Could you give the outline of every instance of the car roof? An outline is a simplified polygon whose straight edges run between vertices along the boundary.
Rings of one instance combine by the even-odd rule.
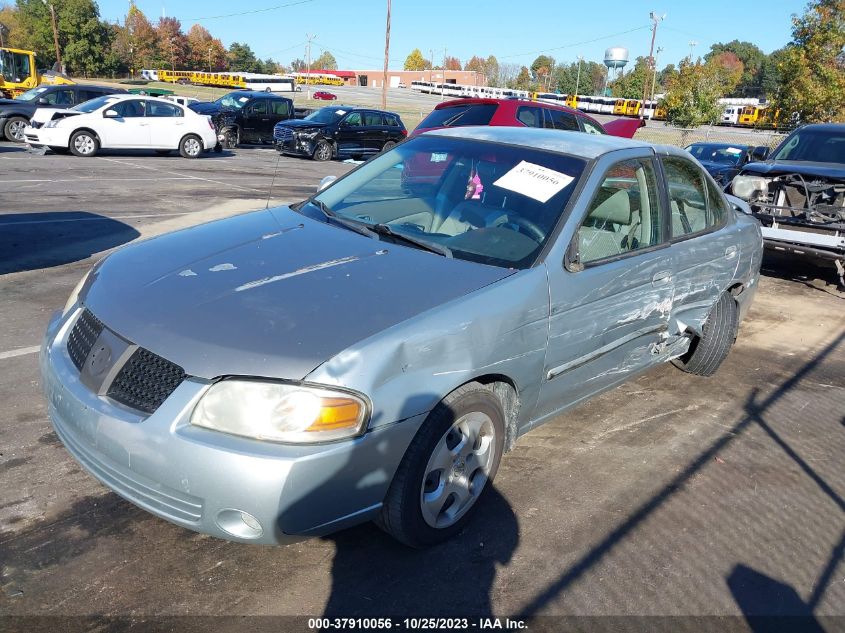
[[[111,98],[117,101],[121,101],[133,99],[141,99],[154,101],[173,105],[173,101],[166,99],[163,97],[156,97],[148,95],[115,93],[102,95],[102,96]]]
[[[845,132],[845,123],[818,123],[814,124],[803,125],[800,129],[804,130],[821,131]]]
[[[462,105],[485,104],[513,104],[516,106],[526,106],[543,107],[567,111],[584,117],[584,113],[578,110],[559,103],[551,103],[547,101],[525,99],[512,97],[508,98],[476,97],[468,97],[443,102],[436,105],[434,109],[440,109]]]
[[[526,146],[593,159],[615,150],[637,148],[648,148],[662,153],[677,154],[684,152],[678,148],[652,144],[647,142],[608,135],[588,134],[582,132],[535,128],[492,126],[462,126],[464,127],[444,128],[426,132],[421,136],[439,136],[487,141],[511,145]]]
[[[702,141],[699,141],[688,144],[686,147],[699,146],[706,146],[720,148],[738,148],[736,147],[745,148],[753,148],[754,146],[743,143],[730,143],[722,142]]]
[[[261,97],[270,98],[274,97],[287,99],[287,97],[283,97],[280,95],[275,94],[271,92],[251,90],[236,90],[226,94],[230,95],[234,94],[246,96],[253,98]]]

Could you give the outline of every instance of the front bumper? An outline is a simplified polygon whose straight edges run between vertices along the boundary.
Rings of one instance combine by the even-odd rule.
[[[47,146],[45,147],[68,147],[68,135],[61,130],[54,128],[47,128],[43,127],[37,128],[28,125],[24,130],[25,143],[35,147]]]
[[[152,415],[146,416],[91,391],[80,380],[78,371],[67,353],[67,336],[81,308],[63,318],[55,317],[48,329],[39,358],[49,414],[56,433],[76,460],[104,485],[131,502],[160,517],[191,530],[234,541],[267,544],[282,544],[328,533],[375,518],[394,473],[406,449],[423,420],[423,415],[379,428],[353,440],[310,446],[281,445],[223,434],[189,425],[192,409],[208,387],[208,381],[188,377]]]

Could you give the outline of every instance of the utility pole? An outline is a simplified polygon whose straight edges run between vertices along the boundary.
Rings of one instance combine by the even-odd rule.
[[[210,46],[208,49],[208,65],[209,71],[207,72],[211,73],[212,71],[212,62],[211,58],[212,54],[212,49]]]
[[[429,66],[429,83],[433,83],[433,49],[430,49]]]
[[[316,34],[314,35],[306,34],[307,42],[307,50],[306,54],[307,60],[306,85],[306,98],[310,99],[310,84],[311,76],[310,78],[311,60],[311,44],[312,40],[316,38]]]
[[[447,49],[448,48],[444,47],[443,70],[443,75],[441,85],[441,102],[444,98],[446,79],[446,65]]]
[[[43,4],[50,9],[51,18],[56,58],[60,71],[64,71],[60,52],[56,16],[54,6],[52,3],[48,3],[47,0],[42,0]]]
[[[663,47],[658,47],[655,55],[654,68],[651,92],[651,111],[649,119],[653,118],[656,109],[655,96],[656,81],[657,67],[657,59],[662,51],[663,51]]]
[[[0,23],[0,47],[5,47],[4,38],[4,32],[7,28],[4,24]]]
[[[576,89],[575,94],[577,95],[579,94],[580,80],[581,66],[583,59],[584,59],[582,55],[578,55],[578,66],[576,82]]]
[[[386,23],[385,46],[384,58],[383,75],[382,95],[381,100],[381,109],[386,111],[387,105],[387,91],[388,73],[389,51],[390,35],[391,13],[391,0],[387,0],[387,16]]]
[[[666,15],[659,16],[653,11],[648,15],[652,21],[652,34],[650,50],[648,60],[648,64],[656,72],[654,68],[654,46],[656,37],[656,33],[659,22],[665,19]],[[645,103],[648,92],[648,87],[647,76],[644,82],[643,91],[642,106],[640,109],[640,118],[644,120],[645,114]]]
[[[171,65],[172,71],[176,72],[175,71],[175,61],[174,46],[173,48],[174,43],[174,39],[173,37],[169,38],[169,39],[171,58]]]
[[[694,50],[695,46],[697,46],[698,42],[694,40],[690,40],[688,44],[689,44],[690,50],[689,62],[692,63],[693,59]]]

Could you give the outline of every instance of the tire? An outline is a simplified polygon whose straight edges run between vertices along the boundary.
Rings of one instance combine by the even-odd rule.
[[[313,160],[322,162],[330,160],[332,157],[332,147],[326,140],[320,140],[315,146],[312,156]]]
[[[397,143],[393,141],[387,141],[383,146],[381,151],[384,152],[388,151],[397,145]]]
[[[86,130],[81,130],[76,132],[71,136],[69,144],[70,151],[76,156],[81,157],[92,157],[96,155],[99,149],[99,142],[94,134]]]
[[[690,349],[685,355],[672,361],[679,368],[688,373],[706,377],[714,374],[727,356],[737,336],[738,322],[738,311],[736,303],[732,296],[724,292],[711,310],[703,327],[703,334],[692,342]]]
[[[225,139],[221,144],[222,147],[228,149],[234,149],[238,146],[239,142],[239,133],[237,129],[230,128],[223,132]]]
[[[189,134],[182,138],[179,144],[179,153],[184,158],[194,159],[199,157],[203,151],[203,144],[201,139],[197,135]]]
[[[155,150],[155,154],[162,156],[168,156],[171,154],[171,150],[157,149],[159,150]]]
[[[22,143],[25,141],[24,128],[28,125],[28,121],[26,118],[18,116],[13,116],[6,120],[3,130],[3,132],[6,139],[12,142]]]
[[[496,473],[504,448],[505,418],[501,402],[492,390],[473,382],[460,387],[445,398],[433,409],[410,444],[393,478],[377,522],[380,527],[399,541],[409,546],[419,548],[445,541],[463,529],[487,491]]]

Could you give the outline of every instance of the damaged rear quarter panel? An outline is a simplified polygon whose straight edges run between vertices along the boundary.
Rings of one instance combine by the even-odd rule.
[[[538,393],[548,334],[548,286],[544,266],[538,266],[514,274],[465,296],[430,310],[355,344],[318,367],[307,376],[306,380],[324,384],[341,385],[368,394],[373,405],[370,428],[393,423],[430,410],[446,395],[462,384],[485,375],[498,375],[508,377],[515,385],[520,405],[514,422],[517,429],[525,425],[532,411]]]

